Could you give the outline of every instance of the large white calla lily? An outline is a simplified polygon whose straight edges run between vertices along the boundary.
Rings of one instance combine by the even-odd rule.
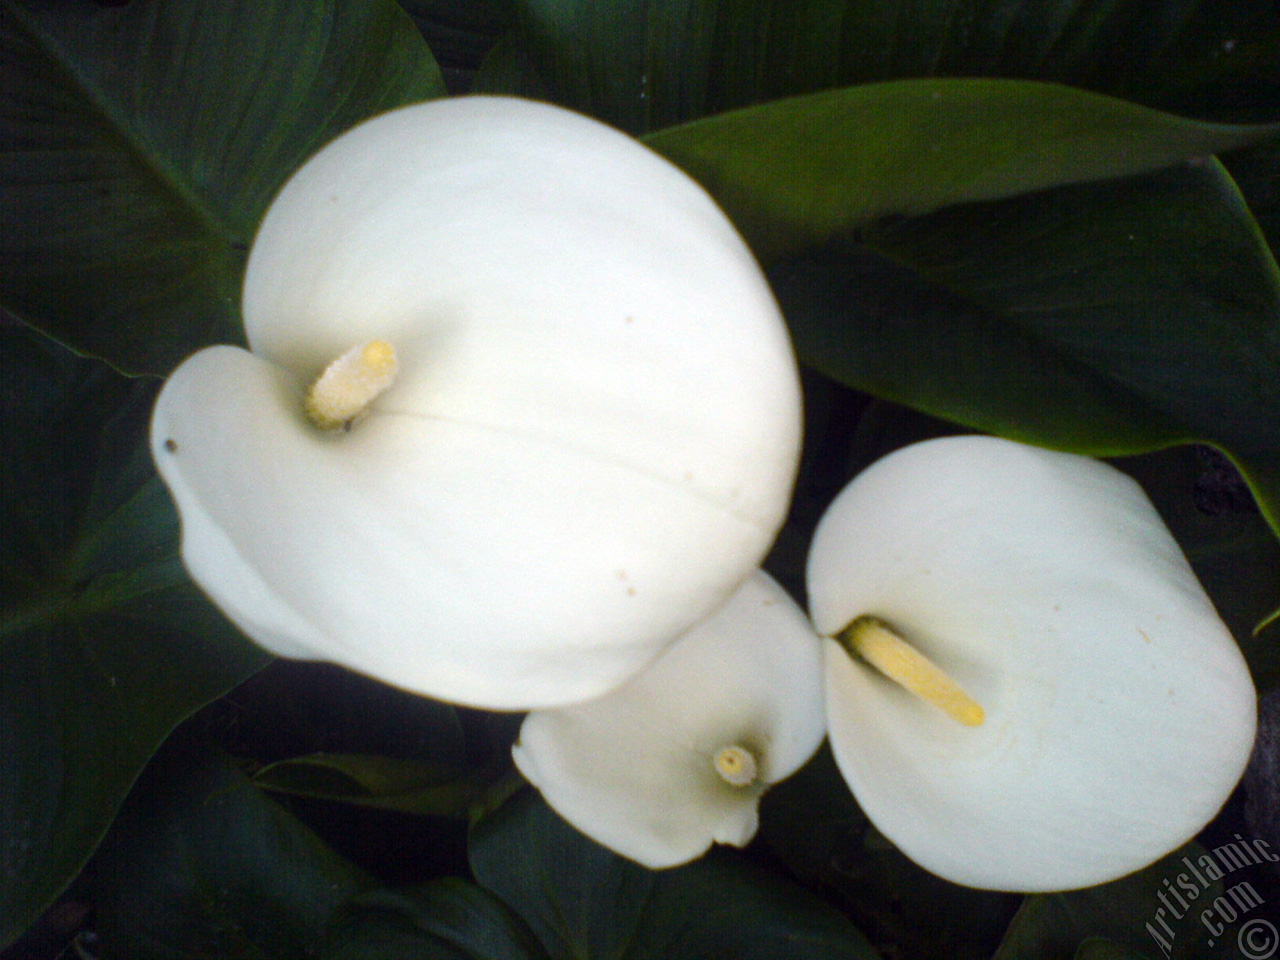
[[[152,428],[154,456],[182,514],[184,558],[194,578],[251,637],[278,654],[335,661],[416,692],[483,707],[524,708],[570,702],[603,693],[639,669],[677,635],[722,605],[757,565],[785,515],[800,442],[799,392],[791,348],[774,302],[750,251],[699,185],[639,143],[594,121],[554,107],[509,98],[471,97],[407,107],[368,121],[324,148],[293,177],[272,205],[250,251],[243,312],[251,351],[219,346],[195,354],[172,375],[158,400]]]
[[[768,786],[794,773],[817,749],[825,731],[822,692],[821,644],[804,613],[774,580],[760,571],[743,585],[726,606],[682,637],[637,677],[601,698],[573,706],[532,712],[525,719],[514,755],[518,767],[562,816],[601,844],[650,868],[673,866],[699,857],[715,842],[744,846],[757,832],[759,799]]]
[[[1247,765],[1255,724],[1255,692],[1238,648],[1148,499],[1130,478],[1098,461],[986,437],[962,437],[913,444],[879,461],[849,484],[823,517],[812,546],[807,573],[811,614],[826,643],[828,725],[834,756],[871,822],[910,857],[944,878],[977,887],[1032,892],[1095,885],[1142,867],[1195,835],[1217,812]]]

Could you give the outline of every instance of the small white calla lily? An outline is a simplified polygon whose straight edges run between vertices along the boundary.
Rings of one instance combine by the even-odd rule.
[[[1237,646],[1154,509],[1134,481],[1102,462],[988,437],[961,437],[918,443],[884,458],[856,478],[833,503],[816,532],[807,570],[811,614],[819,632],[860,650],[901,682],[896,683],[833,640],[826,641],[828,733],[838,764],[869,819],[911,858],[944,878],[976,887],[1025,892],[1066,889],[1105,882],[1142,867],[1191,838],[1214,816],[1244,771],[1254,734],[1256,698],[1249,673]],[[912,652],[897,651],[880,627],[887,626]]]
[[[220,346],[197,353],[174,372],[158,400],[152,427],[152,450],[182,515],[184,558],[194,578],[252,638],[280,655],[331,660],[419,693],[489,708],[529,708],[595,697],[638,670],[675,637],[723,604],[760,561],[784,518],[799,451],[799,384],[786,330],[754,258],[714,202],[694,181],[630,137],[563,109],[511,98],[469,97],[402,108],[364,123],[323,149],[293,177],[272,205],[251,248],[243,313],[251,352]]]
[[[562,816],[596,841],[652,869],[673,866],[699,857],[715,842],[744,846],[757,832],[759,799],[768,786],[794,773],[817,749],[825,732],[822,699],[821,645],[804,613],[770,577],[758,572],[742,586],[725,607],[687,633],[638,676],[601,698],[586,703],[529,713],[513,753],[518,767]]]

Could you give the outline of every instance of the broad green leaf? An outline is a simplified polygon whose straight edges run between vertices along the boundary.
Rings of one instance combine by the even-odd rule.
[[[496,895],[532,929],[550,956],[623,960],[654,960],[732,957],[742,960],[877,958],[871,946],[844,917],[808,893],[738,857],[710,855],[685,866],[658,872],[647,870],[596,845],[565,823],[535,795],[526,791],[478,823],[471,834],[471,863],[478,882]]]
[[[942,880],[910,861],[868,824],[826,745],[795,775],[771,789],[762,802],[760,836],[806,886],[820,889],[847,914],[886,956],[909,957],[913,960],[989,960],[1019,900],[1016,896],[964,887]]]
[[[550,99],[599,117],[635,134],[744,106],[843,86],[915,77],[996,77],[1059,82],[1167,109],[1215,118],[1275,119],[1280,86],[1280,25],[1268,0],[1179,0],[1175,3],[1123,0],[1087,4],[1072,0],[794,0],[784,5],[756,0],[513,0],[519,25],[484,66],[479,84],[486,89],[525,93],[541,89]]]
[[[1214,853],[1192,843],[1170,854],[1145,869],[1108,884],[1071,892],[1027,896],[993,960],[1074,960],[1082,943],[1094,938],[1104,938],[1143,955],[1168,957],[1172,960],[1212,960],[1230,957],[1234,936],[1212,943],[1214,938],[1202,924],[1199,913],[1233,881]],[[1180,909],[1174,891],[1193,909]],[[1215,864],[1217,874],[1203,866],[1206,858]]]
[[[472,804],[480,800],[500,770],[470,771],[457,766],[443,766],[416,760],[375,755],[343,754],[317,754],[282,761],[266,766],[254,776],[254,783],[263,789],[285,794],[330,800],[373,808],[444,817],[464,817]]]
[[[1148,176],[1059,189],[987,204],[959,207],[870,229],[863,244],[834,244],[817,254],[777,264],[772,275],[802,359],[843,382],[964,425],[1011,438],[1101,456],[1143,452],[1195,439],[1221,447],[1241,466],[1273,528],[1280,530],[1280,289],[1277,268],[1239,196],[1218,163],[1190,164]]]
[[[189,582],[178,558],[178,519],[151,465],[145,435],[155,384],[123,379],[99,362],[80,360],[48,341],[11,326],[0,328],[0,377],[4,414],[0,419],[0,491],[0,649],[5,659],[0,681],[0,857],[0,947],[14,939],[77,873],[104,833],[135,777],[162,740],[179,721],[242,680],[266,661]]]
[[[7,309],[44,332],[130,372],[165,373],[190,351],[213,342],[240,342],[239,291],[246,250],[265,207],[285,178],[320,146],[368,115],[442,93],[439,71],[409,18],[392,0],[180,0],[140,0],[110,9],[96,4],[6,0],[0,7],[0,294]]]
[[[227,757],[203,745],[194,731],[184,730],[167,743],[139,780],[95,858],[92,871],[98,925],[104,955],[139,960],[187,960],[196,956],[229,960],[284,960],[316,954],[326,927],[340,903],[371,884],[371,880],[322,844],[307,828],[257,790]]]
[[[345,906],[339,919],[334,923],[321,956],[325,960],[549,960],[536,939],[520,919],[491,894],[472,884],[449,877],[422,886],[398,891],[376,890],[356,897]]]
[[[1007,80],[907,80],[839,89],[733,111],[651,134],[644,141],[691,173],[716,197],[763,260],[801,250],[892,215],[918,216],[947,206],[1018,195],[1051,187],[1153,171],[1192,157],[1220,152],[1280,134],[1280,125],[1233,126],[1192,121],[1107,97],[1057,85]]]

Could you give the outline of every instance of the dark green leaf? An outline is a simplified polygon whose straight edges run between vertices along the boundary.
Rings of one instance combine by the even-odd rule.
[[[1280,530],[1280,294],[1277,268],[1221,165],[1211,162],[1182,166],[1149,176],[1055,190],[988,204],[959,207],[870,230],[864,246],[834,245],[817,255],[782,263],[771,273],[803,360],[848,384],[974,428],[1034,443],[1102,456],[1146,451],[1194,439],[1222,447],[1241,465],[1274,529]]]
[[[362,806],[426,815],[453,817],[465,816],[470,806],[483,796],[493,778],[482,771],[426,763],[422,761],[373,755],[318,754],[283,761],[267,766],[255,775],[254,781],[259,787],[279,793],[331,800]]]
[[[284,960],[316,954],[325,928],[338,905],[371,881],[328,849],[298,821],[261,794],[227,758],[201,745],[189,731],[165,745],[139,781],[94,860],[98,924],[104,955],[139,960]]]
[[[1027,896],[994,960],[1073,960],[1081,944],[1091,938],[1105,938],[1144,955],[1169,957],[1175,960],[1209,960],[1231,956],[1230,942],[1220,939],[1213,945],[1214,937],[1200,921],[1200,908],[1222,894],[1224,882],[1201,867],[1201,857],[1214,858],[1204,849],[1193,843],[1166,856],[1146,869],[1108,884],[1064,893]],[[1174,891],[1194,909],[1180,909]]]
[[[495,897],[472,884],[448,877],[420,887],[400,891],[378,890],[357,897],[345,907],[342,918],[333,925],[322,960],[547,960],[547,956],[529,929]]]
[[[0,470],[0,646],[5,660],[0,676],[0,751],[5,771],[0,788],[0,946],[11,941],[74,876],[95,847],[133,781],[159,743],[181,719],[235,685],[266,662],[189,582],[178,558],[178,518],[152,468],[145,435],[155,383],[123,379],[98,362],[79,360],[63,349],[13,327],[0,327],[0,384],[3,391]]]
[[[1074,960],[1145,960],[1146,955],[1109,940],[1097,938],[1091,938],[1081,943],[1076,953]]]
[[[1020,899],[1015,896],[959,886],[936,877],[910,861],[869,825],[835,764],[829,748],[825,745],[802,770],[767,793],[762,806],[761,836],[806,885],[823,889],[886,956],[908,957],[912,960],[988,960],[998,943]]]
[[[1274,256],[1280,249],[1280,142],[1273,141],[1235,152],[1223,161],[1238,184],[1268,242]]]
[[[392,0],[331,0],[301,4],[287,0],[141,0],[110,10],[94,4],[7,0],[0,8],[0,260],[4,306],[39,329],[128,371],[163,373],[199,345],[240,341],[239,291],[246,250],[265,207],[285,178],[309,155],[352,124],[374,113],[443,92],[439,72],[409,18]]]
[[[511,25],[511,14],[504,0],[398,0],[415,22],[439,64],[450,93],[464,93],[470,90],[481,63],[485,56]]]
[[[486,752],[483,761],[498,753],[509,760],[510,741],[500,745],[474,742],[484,738],[469,729],[470,714],[455,706],[404,691],[336,665],[318,661],[278,659],[239,688],[233,701],[223,703],[212,709],[211,723],[220,730],[219,744],[230,753],[264,764],[315,754],[362,754],[417,761],[437,767],[461,767],[476,747]]]
[[[458,817],[468,815],[471,798],[483,803],[489,780],[512,769],[511,748],[522,717],[463,709],[403,691],[331,664],[279,659],[202,713],[201,721],[224,750],[253,764],[259,786],[270,788],[336,851],[390,883],[409,884],[467,871],[465,824]]]
[[[488,89],[522,92],[542,88],[549,98],[638,133],[761,102],[850,85],[914,77],[998,77],[1059,82],[1164,108],[1214,118],[1275,119],[1280,87],[1280,30],[1270,0],[1109,0],[1089,3],[1067,0],[797,0],[784,4],[739,0],[513,0],[520,18],[499,59],[486,64],[480,82]]]
[[[543,88],[555,102],[600,118],[631,133],[642,133],[718,109],[708,95],[708,81],[716,40],[717,0],[660,0],[654,3],[624,2],[599,3],[588,0],[520,0],[516,5],[521,29],[513,37],[504,62],[503,79],[514,92]],[[479,81],[485,90],[499,88],[487,63]]]
[[[1196,122],[1099,95],[1052,84],[978,79],[970,80],[910,80],[834,90],[731,112],[651,134],[645,142],[690,172],[716,197],[762,259],[800,250],[890,215],[919,215],[950,205],[1013,196],[1050,187],[1152,171],[1188,158],[1228,150],[1280,132],[1280,126],[1234,126]]]
[[[712,854],[689,865],[659,872],[650,871],[597,846],[560,819],[537,795],[527,792],[509,801],[472,830],[471,865],[478,881],[523,918],[552,957],[658,960],[733,957],[742,960],[877,958],[870,945],[844,917],[815,897],[737,857]]]

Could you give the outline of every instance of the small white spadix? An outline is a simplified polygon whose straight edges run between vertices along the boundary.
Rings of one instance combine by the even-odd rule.
[[[758,777],[758,768],[754,755],[746,749],[737,745],[732,745],[719,751],[714,758],[715,769],[724,781],[734,786],[743,787],[753,784]]]
[[[697,858],[715,842],[744,846],[757,833],[759,800],[769,786],[791,775],[815,752],[824,735],[820,643],[804,613],[778,584],[762,572],[755,573],[723,608],[683,636],[642,673],[606,696],[581,704],[529,713],[513,752],[517,766],[562,816],[597,842],[652,869],[673,866]]]

